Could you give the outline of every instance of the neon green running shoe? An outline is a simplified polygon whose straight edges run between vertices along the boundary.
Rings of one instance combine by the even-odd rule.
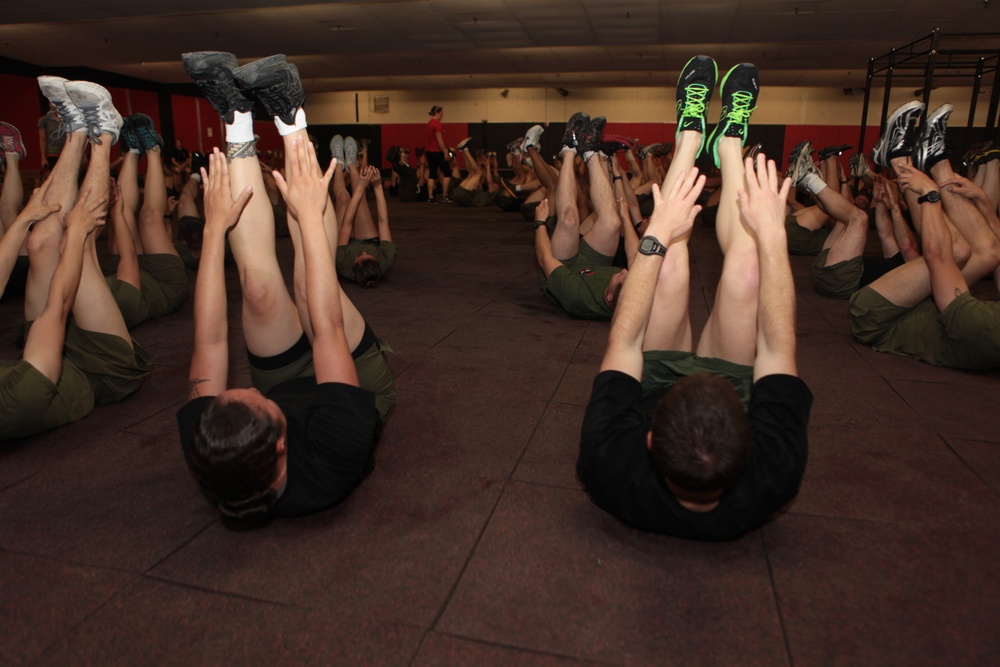
[[[746,143],[749,119],[756,106],[759,90],[759,75],[755,64],[744,63],[735,66],[726,74],[720,86],[723,104],[721,117],[709,140],[709,144],[715,165],[720,166],[718,154],[718,141],[725,137],[733,137],[741,139],[741,145]]]
[[[707,123],[706,116],[713,90],[716,84],[718,71],[715,61],[709,56],[695,56],[686,63],[678,79],[676,96],[677,100],[676,105],[678,122],[675,138],[683,131],[695,131],[701,133],[702,139],[697,156],[704,148]]]

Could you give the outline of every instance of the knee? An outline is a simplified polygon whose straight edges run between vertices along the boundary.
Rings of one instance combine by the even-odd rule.
[[[962,234],[953,234],[952,250],[955,262],[960,266],[964,266],[972,256],[972,247]]]
[[[275,312],[274,307],[282,294],[287,296],[287,290],[279,273],[277,277],[270,271],[254,268],[249,268],[242,273],[241,283],[244,305],[254,311],[260,313]]]
[[[758,257],[755,247],[748,247],[727,253],[725,260],[724,273],[726,277],[725,288],[731,295],[741,300],[753,301],[757,298],[760,282],[760,270]]]
[[[61,224],[50,224],[49,220],[34,225],[27,239],[26,247],[31,258],[42,257],[50,255],[58,257],[63,231]]]

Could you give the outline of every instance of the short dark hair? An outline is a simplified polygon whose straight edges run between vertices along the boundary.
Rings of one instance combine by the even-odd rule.
[[[377,286],[381,276],[381,270],[378,261],[373,258],[365,258],[355,263],[353,267],[353,273],[355,281],[366,288],[373,288]]]
[[[179,231],[180,240],[190,249],[194,251],[198,251],[202,249],[204,232],[204,221],[199,219],[191,220],[190,224],[181,225]]]
[[[735,483],[745,468],[751,441],[749,418],[732,384],[720,375],[696,374],[680,379],[659,402],[653,416],[651,453],[658,471],[668,480],[680,488],[693,492],[710,492],[728,489]]]
[[[218,508],[229,527],[249,527],[267,521],[277,497],[272,487],[278,458],[276,444],[283,433],[283,425],[264,412],[255,410],[238,400],[228,400],[217,397],[201,413],[192,440],[188,463],[191,473],[204,491],[218,503]]]
[[[442,110],[442,107],[437,105],[433,105],[429,113],[430,117]]]

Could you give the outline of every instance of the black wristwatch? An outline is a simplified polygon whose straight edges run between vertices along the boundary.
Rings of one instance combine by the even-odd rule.
[[[667,248],[660,243],[655,237],[647,235],[641,239],[638,248],[639,252],[646,255],[658,255],[662,257],[666,254]]]
[[[922,196],[918,197],[917,202],[921,204],[924,203],[936,203],[940,201],[941,197],[940,192],[936,190],[932,190]]]

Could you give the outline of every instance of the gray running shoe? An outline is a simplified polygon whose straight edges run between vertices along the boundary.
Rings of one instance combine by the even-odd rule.
[[[112,135],[112,145],[116,144],[123,122],[123,118],[115,108],[110,94],[103,86],[87,81],[69,81],[64,84],[66,90],[73,102],[82,113],[85,121],[89,138],[96,143],[101,143],[100,137],[104,132]]]
[[[344,141],[343,153],[344,155],[344,163],[345,169],[357,163],[358,145],[356,141],[353,137],[348,136]]]
[[[41,93],[55,106],[62,123],[57,133],[62,134],[86,129],[87,125],[82,112],[74,103],[66,90],[65,84],[69,81],[62,77],[45,75],[37,77]]]

